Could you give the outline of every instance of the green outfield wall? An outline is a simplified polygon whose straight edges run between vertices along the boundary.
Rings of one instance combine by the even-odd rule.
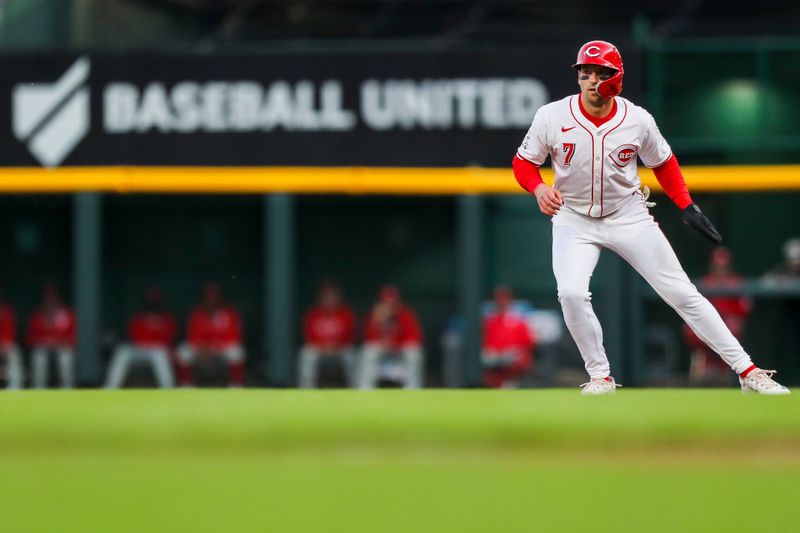
[[[425,330],[430,384],[442,383],[442,352],[439,337],[450,319],[458,313],[464,253],[457,196],[359,195],[299,195],[292,200],[292,269],[294,285],[288,300],[272,301],[269,271],[282,258],[270,256],[269,224],[264,222],[271,205],[259,195],[110,195],[99,196],[97,252],[100,258],[99,339],[100,369],[113,341],[123,338],[128,314],[138,307],[143,290],[152,283],[161,286],[183,323],[206,281],[218,281],[244,314],[251,379],[256,383],[271,384],[271,315],[284,307],[292,315],[286,324],[287,357],[291,357],[299,341],[299,323],[302,312],[312,303],[317,284],[324,278],[338,279],[360,317],[368,311],[379,287],[386,282],[398,284],[408,302],[418,310]],[[0,197],[0,248],[5,252],[0,267],[0,287],[16,307],[20,318],[20,336],[43,283],[55,280],[73,303],[82,274],[75,271],[77,250],[75,220],[81,206],[72,195],[13,194]],[[526,195],[489,195],[479,204],[481,225],[478,289],[482,299],[489,299],[491,286],[504,282],[539,308],[558,309],[550,260],[550,221],[536,212],[534,202]],[[734,268],[747,278],[756,279],[781,260],[781,244],[800,232],[796,209],[800,196],[796,191],[754,193],[697,193],[694,197],[719,228],[734,256]],[[644,324],[663,323],[677,334],[680,323],[664,303],[647,297],[641,284],[630,284],[636,276],[610,254],[604,254],[593,280],[593,300],[610,338],[628,339],[630,301],[620,297],[640,290]],[[677,211],[663,195],[654,195],[658,205],[652,210],[691,277],[703,275],[712,247],[680,223]],[[754,351],[778,364],[797,356],[782,341],[779,318],[784,301],[774,298],[758,299],[747,338]],[[577,367],[581,364],[570,341],[565,343],[562,364]],[[620,345],[622,361],[637,356],[635,347]]]

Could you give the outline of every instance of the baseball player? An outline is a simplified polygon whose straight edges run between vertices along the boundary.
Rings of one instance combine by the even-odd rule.
[[[413,310],[402,301],[399,290],[394,285],[385,285],[380,290],[377,301],[370,314],[365,327],[364,344],[361,354],[358,382],[359,389],[373,389],[379,381],[382,360],[386,357],[391,361],[402,364],[402,376],[398,376],[406,389],[415,389],[423,386],[424,358],[422,343],[422,331],[417,317]]]
[[[699,382],[720,377],[727,381],[729,376],[727,366],[722,359],[711,353],[707,346],[697,337],[688,325],[683,324],[682,331],[685,341],[691,350],[689,375],[690,381]],[[727,289],[737,291],[741,290],[744,280],[732,267],[732,255],[727,248],[718,245],[711,253],[709,273],[702,277],[700,284],[701,290]],[[750,299],[740,294],[709,296],[710,302],[718,312],[732,334],[739,340],[743,337],[746,321],[751,309],[751,303]]]
[[[8,389],[12,390],[21,388],[24,376],[22,357],[20,350],[16,342],[17,330],[16,316],[13,307],[5,301],[2,294],[0,294],[0,360],[4,360],[5,374]]]
[[[62,388],[73,388],[75,384],[75,343],[76,319],[73,310],[65,305],[56,286],[48,283],[43,290],[43,299],[41,307],[31,316],[26,334],[27,344],[31,347],[32,369],[32,388],[46,388],[48,381],[49,359],[51,354],[56,356],[59,369]]]
[[[772,379],[773,371],[758,368],[725,325],[719,314],[688,279],[669,243],[648,211],[648,190],[642,191],[635,158],[653,170],[668,197],[682,210],[682,221],[716,243],[722,242],[720,235],[691,198],[676,158],[648,112],[620,96],[624,71],[621,56],[616,47],[606,41],[591,41],[580,47],[575,65],[580,93],[546,105],[539,109],[513,161],[514,174],[519,184],[534,196],[542,213],[553,218],[553,268],[557,283],[558,296],[567,326],[583,357],[590,381],[581,386],[583,394],[606,394],[615,392],[616,386],[602,342],[602,330],[592,307],[589,281],[602,249],[607,247],[626,260],[682,318],[702,341],[714,350],[739,376],[742,391],[766,394],[788,394],[789,390]],[[542,181],[539,169],[549,155],[556,180],[552,187]]]
[[[326,281],[321,286],[318,293],[317,304],[306,313],[303,323],[304,344],[299,353],[298,362],[299,384],[301,388],[312,388],[316,386],[319,364],[324,359],[341,361],[350,386],[354,385],[355,361],[354,347],[356,319],[352,310],[344,300],[340,288],[334,282]]]
[[[191,313],[188,322],[186,342],[180,345],[177,350],[177,370],[179,386],[188,387],[194,386],[193,365],[198,358],[223,357],[228,364],[229,386],[241,388],[244,384],[245,362],[245,353],[243,345],[243,326],[239,311],[234,306],[227,304],[224,300],[221,287],[213,282],[204,287],[201,303]]]
[[[794,283],[800,280],[800,237],[795,237],[789,239],[782,244],[782,251],[784,259],[763,275],[763,280],[766,284],[771,286],[778,285],[782,283]]]
[[[131,363],[145,363],[150,364],[160,388],[170,388],[174,386],[174,378],[170,356],[174,344],[177,331],[177,322],[173,314],[165,308],[162,291],[155,287],[150,287],[145,291],[143,308],[132,316],[128,325],[129,342],[119,344],[115,350],[109,368],[106,384],[106,388],[120,388],[124,382]]]
[[[481,358],[483,368],[484,382],[490,388],[516,388],[521,377],[529,372],[533,364],[533,350],[537,341],[524,318],[512,312],[513,294],[510,288],[505,286],[497,286],[494,292],[496,311],[483,319],[483,342]]]

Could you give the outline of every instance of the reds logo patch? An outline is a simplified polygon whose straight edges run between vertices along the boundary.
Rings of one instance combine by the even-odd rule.
[[[638,149],[637,146],[629,144],[624,144],[612,151],[609,156],[614,164],[619,167],[622,168],[629,164],[630,162],[635,160]]]

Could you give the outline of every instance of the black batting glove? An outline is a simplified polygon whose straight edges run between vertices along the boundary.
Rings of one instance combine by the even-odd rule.
[[[694,203],[682,210],[682,219],[683,223],[693,228],[699,232],[714,243],[718,244],[722,244],[722,237],[710,221],[701,211],[698,205]]]

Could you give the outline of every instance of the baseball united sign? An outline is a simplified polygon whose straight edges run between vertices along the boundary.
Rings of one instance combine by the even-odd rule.
[[[13,134],[0,158],[0,166],[89,166],[102,165],[313,166],[364,165],[403,166],[505,166],[510,158],[508,151],[540,106],[577,88],[546,68],[552,62],[553,50],[532,50],[523,53],[422,55],[412,54],[257,56],[160,55],[156,56],[24,56],[0,58],[0,89],[6,94],[0,114]],[[547,71],[557,83],[537,77]]]

